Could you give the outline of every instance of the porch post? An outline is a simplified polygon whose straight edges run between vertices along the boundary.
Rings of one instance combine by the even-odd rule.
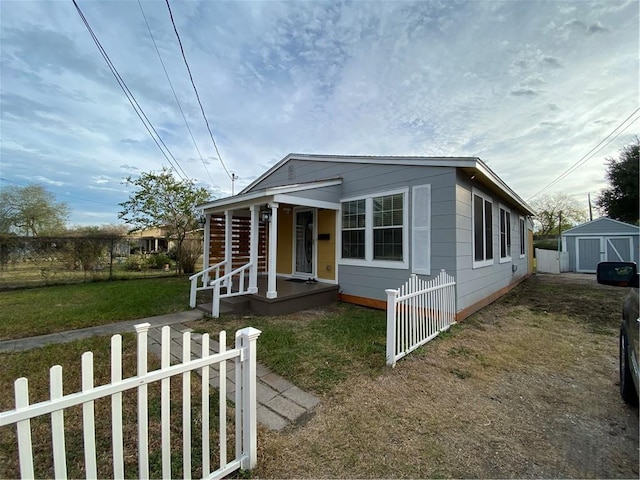
[[[203,270],[206,270],[210,265],[210,239],[211,219],[211,215],[205,215],[204,235],[203,258]],[[208,285],[209,276],[207,272],[205,275],[204,273],[203,284]]]
[[[271,221],[269,225],[269,241],[268,264],[268,287],[266,297],[272,299],[277,298],[276,281],[277,236],[278,214],[278,204],[275,203],[270,204],[271,210]]]
[[[252,265],[250,269],[249,278],[249,284],[248,293],[254,294],[258,292],[257,283],[258,261],[258,245],[259,237],[258,233],[259,221],[259,215],[258,206],[252,204],[250,207],[251,218],[250,229],[250,261]]]
[[[232,210],[225,210],[225,266],[224,271],[225,275],[233,270],[232,261]],[[232,283],[232,278],[230,277],[224,282],[224,286],[227,287],[227,292],[231,291]]]

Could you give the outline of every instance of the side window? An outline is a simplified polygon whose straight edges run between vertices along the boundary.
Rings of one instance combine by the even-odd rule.
[[[526,228],[525,219],[522,217],[519,218],[520,248],[520,256],[521,258],[525,256],[526,256],[526,240],[527,232]]]
[[[506,262],[511,260],[511,212],[501,205],[499,210],[500,232],[500,262]]]
[[[474,257],[473,267],[476,268],[493,264],[493,229],[492,225],[493,217],[493,204],[489,198],[478,192],[474,191],[472,196],[473,200],[472,218],[473,226],[473,253]]]

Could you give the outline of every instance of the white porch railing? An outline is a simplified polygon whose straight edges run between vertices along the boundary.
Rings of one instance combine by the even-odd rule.
[[[195,308],[196,304],[196,296],[198,291],[209,290],[213,290],[212,307],[212,315],[215,319],[219,317],[220,302],[221,298],[244,295],[251,293],[246,281],[246,274],[251,268],[253,264],[250,262],[227,273],[220,277],[220,267],[226,267],[227,262],[223,261],[208,268],[189,277],[191,282],[190,295],[190,304],[191,308]],[[233,277],[238,275],[238,289],[233,292]],[[226,287],[226,293],[221,293],[221,287]],[[198,286],[198,281],[202,281],[202,285]],[[213,272],[213,278],[210,279],[211,272]]]
[[[65,442],[64,410],[82,404],[85,478],[97,478],[97,457],[96,446],[94,412],[94,401],[104,397],[111,397],[111,413],[113,478],[124,478],[125,473],[123,427],[123,413],[122,392],[137,389],[138,461],[138,478],[149,478],[149,437],[148,384],[160,381],[161,415],[160,419],[162,478],[172,478],[171,466],[170,419],[170,377],[182,374],[183,382],[182,406],[183,416],[183,478],[191,478],[191,371],[200,370],[202,378],[202,409],[201,416],[202,468],[203,478],[214,479],[221,478],[239,469],[250,469],[256,466],[256,341],[261,332],[253,328],[247,328],[237,331],[235,349],[226,350],[226,333],[220,332],[220,353],[209,354],[209,335],[203,335],[201,357],[191,360],[190,333],[183,333],[183,363],[170,366],[170,326],[162,329],[161,369],[147,372],[147,334],[149,323],[137,325],[137,376],[122,379],[122,340],[120,335],[114,335],[111,340],[111,384],[94,387],[93,353],[88,351],[82,355],[82,391],[63,396],[62,367],[58,365],[50,369],[50,400],[29,405],[28,378],[20,378],[15,381],[16,409],[0,413],[0,427],[16,424],[18,449],[21,478],[34,478],[34,454],[31,438],[30,419],[43,415],[51,415],[51,426],[54,474],[56,478],[67,478]],[[209,370],[214,365],[219,369],[219,467],[212,472],[210,464],[210,447]],[[230,359],[236,363],[236,382],[235,459],[228,461],[227,457],[226,364]],[[36,456],[45,452],[35,451]]]
[[[448,329],[455,321],[456,310],[455,287],[455,279],[441,269],[440,275],[428,282],[423,280],[412,274],[409,280],[399,289],[387,289],[387,323],[386,356],[387,364],[394,366],[399,359],[436,337],[439,333]]]

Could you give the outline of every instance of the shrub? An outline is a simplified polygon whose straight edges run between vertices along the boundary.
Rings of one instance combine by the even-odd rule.
[[[162,253],[155,253],[150,255],[147,259],[147,263],[150,269],[163,269],[166,264],[171,264],[171,260],[168,254]]]
[[[127,257],[125,264],[125,269],[131,271],[140,271],[147,268],[148,266],[147,258],[141,254],[134,254]]]

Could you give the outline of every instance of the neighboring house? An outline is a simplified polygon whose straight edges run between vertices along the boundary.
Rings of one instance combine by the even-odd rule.
[[[168,229],[167,227],[155,227],[136,231],[130,234],[133,238],[137,240],[139,247],[143,253],[148,253],[167,252],[172,245],[170,245]]]
[[[604,217],[577,226],[562,233],[562,251],[568,253],[568,272],[595,273],[598,262],[606,261],[629,261],[639,263],[639,249],[640,227]]]
[[[532,272],[532,209],[479,158],[382,157],[289,154],[236,195],[200,205],[207,220],[205,228],[205,267],[223,262],[236,268],[249,264],[247,293],[260,293],[270,300],[278,297],[276,278],[313,279],[320,283],[338,285],[342,301],[379,308],[386,306],[385,289],[398,288],[414,273],[427,280],[444,270],[455,277],[458,319],[462,319],[505,293]],[[267,275],[266,292],[258,292],[258,272]]]

